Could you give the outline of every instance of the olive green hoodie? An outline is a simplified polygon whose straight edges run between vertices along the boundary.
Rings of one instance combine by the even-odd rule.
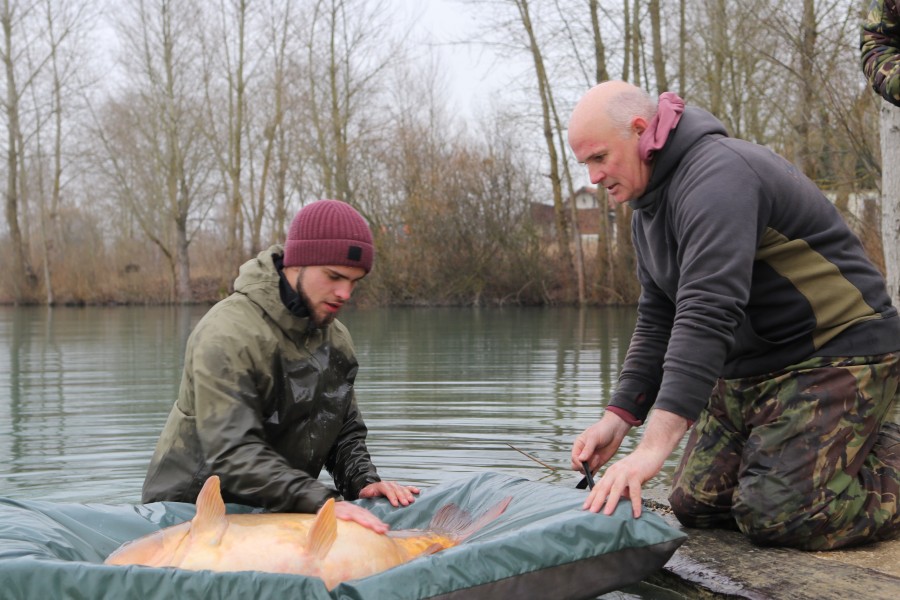
[[[286,308],[279,294],[280,274],[273,259],[284,254],[281,246],[273,246],[241,266],[233,294],[213,307],[196,326],[187,343],[181,387],[157,445],[143,487],[142,502],[167,501],[195,502],[204,480],[212,474],[220,476],[224,500],[281,512],[315,512],[329,497],[357,498],[362,487],[380,480],[364,443],[367,431],[356,402],[353,385],[358,368],[351,337],[339,320],[321,330],[311,326],[308,318],[297,317]],[[316,480],[324,466],[332,474],[337,492]]]

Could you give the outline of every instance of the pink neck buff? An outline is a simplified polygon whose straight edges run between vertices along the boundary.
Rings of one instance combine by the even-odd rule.
[[[684,101],[676,94],[672,92],[665,92],[659,96],[657,113],[649,124],[647,129],[642,133],[639,139],[639,157],[645,162],[650,162],[654,152],[662,148],[665,144],[670,133],[677,125],[684,110]]]

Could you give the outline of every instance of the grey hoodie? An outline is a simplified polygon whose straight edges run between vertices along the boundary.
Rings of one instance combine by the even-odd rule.
[[[643,420],[653,405],[695,421],[706,404],[716,379],[755,376],[775,372],[812,357],[876,355],[900,349],[900,319],[888,296],[883,279],[835,208],[814,184],[787,161],[763,146],[727,137],[724,126],[708,112],[689,106],[663,148],[654,155],[651,176],[645,195],[633,201],[632,229],[642,291],[638,307],[638,320],[611,404]]]

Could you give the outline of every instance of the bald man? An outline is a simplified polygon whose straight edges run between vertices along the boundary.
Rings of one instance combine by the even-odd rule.
[[[835,208],[812,182],[787,161],[766,148],[729,137],[722,123],[705,110],[686,106],[676,94],[664,93],[657,101],[630,84],[615,81],[601,84],[588,91],[574,109],[569,125],[569,143],[578,161],[586,166],[592,182],[605,188],[614,202],[630,204],[641,291],[636,325],[615,391],[601,419],[576,438],[571,453],[573,470],[586,460],[593,472],[611,460],[629,430],[649,420],[634,451],[609,466],[583,503],[586,509],[611,515],[621,498],[630,500],[634,517],[641,515],[641,486],[656,474],[690,428],[690,433],[669,499],[676,516],[687,526],[738,528],[757,543],[818,550],[859,544],[900,535],[900,428],[889,422],[900,384],[900,318],[887,293],[885,282]]]

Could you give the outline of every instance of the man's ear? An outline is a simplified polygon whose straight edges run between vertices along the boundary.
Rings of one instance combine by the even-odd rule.
[[[637,132],[638,135],[640,135],[648,128],[649,124],[646,119],[640,116],[634,116],[631,121],[631,126],[633,130]]]

